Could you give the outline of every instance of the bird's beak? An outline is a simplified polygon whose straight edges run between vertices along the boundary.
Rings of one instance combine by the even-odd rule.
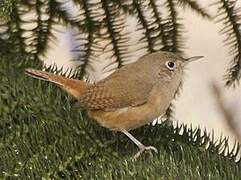
[[[185,59],[185,64],[198,60],[204,57],[205,56],[195,56],[193,57],[192,57]]]

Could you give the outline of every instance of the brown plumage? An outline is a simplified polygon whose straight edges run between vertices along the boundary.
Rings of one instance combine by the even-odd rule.
[[[87,84],[83,81],[72,79],[67,78],[63,76],[56,75],[52,73],[47,72],[33,69],[26,69],[25,72],[27,75],[43,80],[52,82],[56,84],[60,87],[66,91],[75,98],[78,99],[87,88],[88,86],[88,84]]]
[[[26,73],[30,76],[55,83],[79,101],[79,102],[88,112],[90,116],[97,120],[99,124],[109,129],[122,132],[130,138],[141,150],[135,155],[135,159],[145,150],[151,149],[157,152],[157,150],[151,146],[145,146],[131,135],[128,131],[146,124],[159,116],[164,114],[171,102],[177,89],[181,82],[183,75],[183,71],[186,63],[201,58],[199,57],[194,57],[189,59],[185,59],[175,54],[167,52],[156,52],[142,57],[136,62],[125,66],[119,69],[108,77],[103,80],[92,85],[80,80],[71,79],[43,71],[30,69],[26,69]]]

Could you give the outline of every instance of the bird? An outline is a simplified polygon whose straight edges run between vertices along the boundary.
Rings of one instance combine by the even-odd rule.
[[[140,150],[134,155],[134,159],[136,159],[146,150],[151,150],[157,153],[157,149],[153,146],[147,146],[143,144],[133,136],[129,131],[140,127],[151,122],[157,118],[163,116],[174,98],[175,94],[183,79],[185,68],[190,62],[195,61],[203,57],[204,56],[196,56],[189,58],[184,58],[175,53],[164,51],[152,52],[141,57],[136,61],[121,67],[104,79],[92,84],[82,80],[73,79],[45,71],[33,69],[26,69],[25,73],[30,76],[43,80],[48,81],[55,84],[64,90],[79,102],[82,108],[87,110],[88,116],[93,118],[102,126],[110,130],[124,133]]]

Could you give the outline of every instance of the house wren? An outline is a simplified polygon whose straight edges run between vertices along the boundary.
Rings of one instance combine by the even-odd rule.
[[[94,118],[100,125],[114,131],[120,131],[130,138],[140,149],[133,158],[137,158],[144,150],[153,150],[157,152],[156,148],[152,146],[145,146],[127,131],[134,129],[151,122],[154,119],[163,115],[169,106],[180,84],[183,77],[185,67],[187,63],[201,58],[203,56],[198,56],[186,59],[183,58],[173,53],[160,51],[160,52],[151,53],[142,57],[137,61],[131,64],[126,65],[116,71],[106,78],[94,84],[89,84],[80,80],[71,79],[58,75],[38,70],[30,69],[26,69],[26,73],[31,76],[52,82],[58,85],[68,93],[78,100],[82,107],[88,111],[89,116]]]

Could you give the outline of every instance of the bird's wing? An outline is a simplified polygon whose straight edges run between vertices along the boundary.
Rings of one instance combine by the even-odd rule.
[[[79,100],[82,105],[88,109],[96,110],[100,110],[111,111],[120,108],[128,107],[132,106],[132,107],[141,105],[145,103],[147,103],[146,102],[151,91],[153,86],[148,82],[142,81],[142,79],[136,79],[138,78],[122,80],[124,79],[122,78],[117,78],[113,79],[109,79],[106,81],[101,82],[95,85],[89,87],[85,92],[80,98]]]

